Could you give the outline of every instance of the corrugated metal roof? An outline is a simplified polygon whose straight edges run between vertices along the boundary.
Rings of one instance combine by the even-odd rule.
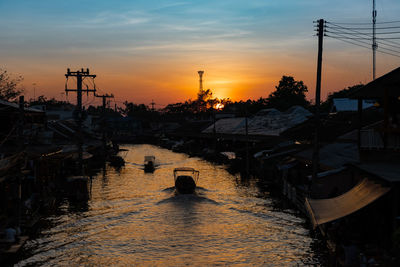
[[[320,148],[319,153],[320,163],[321,167],[330,169],[334,169],[339,168],[346,164],[353,163],[359,163],[359,156],[357,144],[353,143],[331,143],[333,144],[328,144]],[[313,149],[308,149],[295,154],[294,153],[294,157],[306,160],[311,163],[312,159]]]
[[[365,163],[362,163],[354,165],[352,165],[362,170],[372,174],[386,181],[391,182],[400,182],[400,164],[398,163],[376,162],[369,162]]]
[[[307,110],[299,106],[293,106],[285,112],[280,112],[275,109],[270,109],[262,110],[255,115],[254,117],[248,118],[248,134],[253,135],[279,136],[280,133],[286,130],[307,120],[312,114]],[[217,133],[234,134],[239,134],[243,135],[246,134],[245,129],[245,118],[227,118],[216,121],[215,128]],[[205,129],[202,133],[212,133],[215,125],[213,124]]]
[[[358,101],[357,99],[341,98],[333,98],[333,105],[332,112],[354,111],[357,111],[358,109]],[[362,106],[364,110],[365,109],[374,106],[374,103],[369,102],[371,101],[363,100]]]
[[[6,101],[0,99],[0,105],[5,105],[3,106],[9,107],[13,109],[19,109],[19,105],[15,103],[13,103]],[[37,109],[26,107],[25,106],[24,111],[39,113],[44,113],[44,111]]]

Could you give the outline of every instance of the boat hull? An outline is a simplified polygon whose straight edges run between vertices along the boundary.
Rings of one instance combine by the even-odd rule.
[[[154,172],[155,168],[154,169],[154,164],[152,163],[148,163],[144,165],[144,171],[148,173],[150,173]]]
[[[175,187],[178,193],[183,194],[190,194],[194,193],[196,186],[196,184],[192,176],[182,175],[182,176],[178,176],[175,181]]]

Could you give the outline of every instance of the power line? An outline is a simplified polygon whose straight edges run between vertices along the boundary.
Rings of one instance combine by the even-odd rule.
[[[388,40],[382,40],[381,39],[380,44],[385,44],[389,46],[391,46],[398,45],[400,48],[400,43],[394,41]],[[359,35],[363,35],[370,36],[369,34],[350,29],[350,28],[343,27],[339,25],[336,25],[341,28],[341,30],[345,30],[348,31],[353,32]],[[337,24],[329,22],[328,23],[330,24],[335,25]],[[327,26],[325,27],[329,28],[331,27]],[[388,45],[391,44],[393,45]]]
[[[343,28],[347,28],[353,30],[371,30],[371,28],[367,27],[341,27]],[[399,29],[400,27],[400,26],[389,26],[387,27],[376,27],[377,30],[396,29]],[[340,25],[339,25],[335,27],[329,27],[332,28],[339,28]],[[335,24],[330,23],[333,25]]]
[[[342,25],[371,25],[372,27],[372,23],[370,22],[359,23],[355,22],[334,22],[335,24]],[[376,24],[387,24],[400,23],[400,21],[385,21],[381,22],[376,22]]]
[[[326,37],[331,37],[331,38],[340,40],[344,42],[358,46],[369,49],[371,48],[369,47],[355,42],[349,41],[346,39],[340,37],[328,36]],[[398,55],[391,53],[379,50],[377,50],[378,52],[394,56],[399,57],[400,57],[400,55]]]
[[[334,31],[327,31],[325,32],[336,33],[340,33],[344,34],[355,35],[355,33],[347,32],[345,32],[336,30]],[[397,32],[382,32],[376,33],[377,35],[386,34],[400,34],[400,31],[395,31]],[[373,36],[367,33],[364,34],[372,37]]]
[[[350,40],[355,40],[359,43],[366,44],[366,45],[370,45],[370,43],[362,41],[360,40],[365,39],[367,38],[354,38],[345,36],[343,37],[342,38],[341,34],[335,34],[340,38],[341,38],[342,41],[343,39]],[[399,53],[400,55],[400,51],[398,50],[394,50],[389,48],[381,47],[383,48],[378,48],[380,49],[396,53]],[[334,38],[337,36],[331,35],[325,35],[328,37]]]

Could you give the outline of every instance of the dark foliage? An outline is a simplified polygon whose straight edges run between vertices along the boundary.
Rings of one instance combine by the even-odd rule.
[[[22,76],[12,77],[6,70],[0,69],[0,99],[8,101],[12,101],[22,94],[23,90],[23,89],[18,88],[18,86],[23,79],[23,77]]]
[[[266,101],[269,108],[275,108],[279,110],[284,111],[293,106],[298,105],[303,107],[308,108],[310,104],[306,99],[305,94],[308,90],[306,85],[301,81],[297,81],[291,76],[282,76],[278,86],[276,86],[276,90],[269,95]]]

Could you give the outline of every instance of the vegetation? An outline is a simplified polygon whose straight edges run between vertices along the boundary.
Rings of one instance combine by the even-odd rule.
[[[133,104],[135,103],[125,101],[124,103],[123,103],[125,107],[123,108],[119,108],[120,111],[122,115],[126,116],[135,117],[146,117],[146,114],[149,113],[150,109],[144,104]]]
[[[70,103],[66,101],[63,101],[57,100],[54,98],[48,99],[43,95],[41,95],[35,99],[31,99],[29,100],[29,104],[30,106],[41,105],[45,105],[47,108],[52,107],[58,107],[67,106],[72,107],[74,106]]]
[[[277,89],[273,92],[272,92],[266,100],[268,108],[274,108],[278,109],[282,111],[286,110],[292,106],[297,105],[302,106],[308,108],[310,105],[309,101],[306,100],[305,94],[308,90],[306,85],[301,81],[297,81],[291,76],[282,76],[281,80],[279,81],[279,85],[275,87]]]
[[[12,77],[7,71],[3,69],[0,69],[0,99],[3,100],[8,101],[12,101],[14,100],[23,93],[23,89],[18,88],[19,84],[22,82],[23,78],[22,76]]]
[[[182,103],[169,104],[164,108],[163,112],[170,114],[209,114],[214,111],[216,104],[220,104],[224,107],[222,111],[235,113],[241,116],[248,114],[256,114],[259,110],[267,108],[275,108],[283,111],[294,105],[299,105],[308,108],[311,104],[305,99],[305,94],[307,91],[307,86],[304,85],[303,81],[296,81],[292,76],[283,76],[278,85],[275,91],[270,94],[268,98],[260,98],[257,100],[237,101],[233,102],[229,98],[225,99],[212,98],[212,89],[203,90],[198,93],[198,97],[194,101],[190,99]]]

